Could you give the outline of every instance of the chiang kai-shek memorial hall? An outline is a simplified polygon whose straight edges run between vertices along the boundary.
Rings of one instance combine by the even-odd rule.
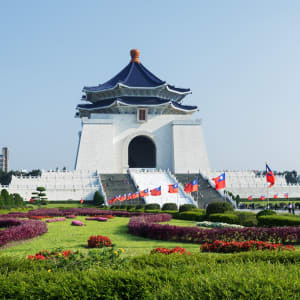
[[[77,116],[82,120],[82,128],[79,134],[79,142],[75,166],[75,170],[96,170],[100,173],[126,173],[129,168],[153,168],[165,170],[169,169],[173,173],[195,173],[209,169],[209,164],[201,126],[201,119],[192,120],[193,113],[197,111],[197,106],[184,105],[183,101],[187,95],[191,94],[191,90],[187,88],[179,88],[169,84],[160,79],[151,72],[140,62],[138,49],[130,50],[131,58],[129,64],[110,80],[97,86],[84,87],[82,99],[86,103],[77,105]]]

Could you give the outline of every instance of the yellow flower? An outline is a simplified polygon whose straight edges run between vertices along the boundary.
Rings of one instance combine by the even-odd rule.
[[[123,248],[119,248],[119,250],[123,253],[124,253],[124,249]]]
[[[48,269],[48,273],[52,272],[51,271],[51,269]]]
[[[117,257],[118,253],[117,250],[116,252],[115,250],[114,253]]]

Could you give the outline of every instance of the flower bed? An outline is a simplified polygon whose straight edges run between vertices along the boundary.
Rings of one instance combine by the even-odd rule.
[[[39,221],[35,220],[28,220],[8,219],[0,219],[0,227],[10,227],[0,231],[0,246],[4,245],[11,241],[16,241],[23,240],[35,237],[43,234],[48,231],[47,226],[44,222]]]
[[[71,225],[76,226],[84,226],[86,225],[82,222],[78,220],[73,220],[71,224]]]
[[[175,253],[180,254],[186,254],[190,255],[190,252],[187,253],[185,248],[181,248],[177,246],[178,247],[176,247],[172,249],[159,247],[155,249],[151,250],[151,254],[157,253],[161,253],[166,255]]]
[[[51,216],[30,216],[28,217],[29,219],[38,220],[47,219],[54,218]]]
[[[261,241],[252,241],[236,242],[238,241],[226,242],[217,240],[212,243],[204,243],[200,248],[202,252],[207,252],[228,253],[239,252],[253,250],[290,250],[295,251],[294,247],[290,245],[274,244]]]
[[[164,213],[159,215],[154,215],[149,218],[145,217],[137,217],[131,218],[128,224],[129,233],[148,238],[163,240],[170,240],[182,242],[199,243],[211,243],[216,240],[229,241],[247,241],[252,240],[270,242],[291,244],[289,243],[300,244],[300,227],[283,227],[261,228],[256,228],[252,227],[246,228],[227,228],[205,229],[194,227],[186,227],[158,224],[153,224],[156,222],[168,221],[168,217],[164,217]]]
[[[76,252],[69,250],[62,250],[50,251],[44,250],[39,252],[34,255],[30,255],[26,258],[32,261],[41,260],[69,260],[71,255],[72,255]]]
[[[203,221],[204,222],[199,222],[198,221],[197,226],[201,227],[216,228],[243,228],[245,227],[240,225],[234,224],[229,224],[221,222],[217,222]]]
[[[89,240],[88,241],[88,248],[99,248],[108,247],[112,247],[112,243],[110,239],[106,236],[99,235],[97,236],[90,236]]]
[[[94,220],[103,222],[108,220],[108,218],[100,217],[88,217],[84,219],[87,220]]]
[[[56,222],[66,221],[66,218],[62,217],[61,218],[57,218],[47,219],[45,222],[49,223]]]
[[[77,217],[76,215],[66,215],[66,218],[71,219],[73,219]]]

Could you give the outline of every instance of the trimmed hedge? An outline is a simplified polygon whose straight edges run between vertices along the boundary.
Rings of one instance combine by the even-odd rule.
[[[226,202],[215,202],[208,204],[208,205],[206,209],[206,214],[208,215],[218,213],[223,213],[227,212],[234,211],[234,209],[232,205],[230,203]]]
[[[189,211],[197,208],[195,205],[191,204],[184,204],[179,207],[179,211],[180,213],[185,211]]]
[[[240,221],[237,215],[233,214],[227,214],[223,213],[225,214],[210,214],[207,218],[207,220],[214,222],[220,222],[230,224],[240,224]]]
[[[239,224],[246,227],[253,227],[257,226],[258,222],[256,216],[256,214],[252,212],[236,211],[234,211],[234,213],[239,219]]]
[[[239,229],[235,228],[211,229],[203,229],[195,227],[186,227],[157,224],[153,223],[167,221],[163,216],[172,216],[165,214],[160,214],[158,215],[153,215],[147,219],[144,217],[132,217],[128,223],[129,233],[147,238],[169,241],[169,240],[181,242],[197,243],[212,242],[216,240],[229,241],[247,241],[252,240],[259,241],[263,241],[275,243],[289,243],[300,244],[300,227],[287,227],[259,228],[243,228]],[[161,219],[157,218],[161,215]]]
[[[274,211],[269,209],[264,209],[266,210],[262,210],[257,213],[256,216],[257,219],[261,216],[273,215],[277,215],[278,214]]]
[[[291,216],[270,215],[269,215],[267,216],[262,216],[258,218],[258,225],[261,226],[270,226],[268,227],[277,226],[300,226],[300,219],[299,217]]]
[[[9,227],[6,229],[0,231],[0,247],[12,241],[16,241],[23,240],[35,237],[43,234],[47,232],[48,230],[46,223],[42,222],[43,221],[31,220],[9,219],[0,219],[0,227]]]
[[[165,211],[167,210],[172,211],[178,211],[178,208],[176,203],[164,203],[162,207],[162,210]]]
[[[185,211],[181,213],[173,214],[173,218],[177,219],[186,220],[194,221],[198,221],[200,222],[205,220],[206,219],[205,210],[193,210],[191,211]]]
[[[157,203],[149,203],[151,204],[146,204],[145,207],[145,211],[148,210],[160,210],[160,205]]]

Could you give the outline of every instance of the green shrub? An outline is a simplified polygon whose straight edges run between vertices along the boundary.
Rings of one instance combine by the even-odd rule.
[[[103,195],[101,195],[99,191],[96,191],[94,194],[93,200],[93,204],[99,206],[103,205],[104,203],[104,199]]]
[[[230,203],[226,202],[215,202],[208,204],[208,205],[206,209],[206,213],[207,215],[219,213],[223,213],[227,212],[234,211],[234,209],[232,205]]]
[[[257,220],[260,216],[275,215],[278,214],[274,211],[268,209],[264,209],[266,210],[263,210],[257,213],[256,216]]]
[[[205,215],[204,211],[190,210],[192,211],[185,211],[181,213],[173,214],[173,218],[178,219],[186,220],[197,221],[204,221],[206,219],[206,215]]]
[[[254,227],[256,226],[258,222],[256,216],[256,214],[252,212],[236,211],[233,213],[238,216],[239,220],[239,224],[246,227]]]
[[[181,212],[190,211],[197,208],[195,205],[191,204],[184,204],[180,206],[179,210],[180,214]]]
[[[207,218],[207,220],[214,222],[220,222],[230,224],[240,224],[238,216],[234,214],[227,214],[223,213],[225,214],[210,214]]]
[[[149,203],[151,204],[146,204],[145,207],[145,211],[148,210],[160,210],[160,205],[156,203]]]
[[[276,226],[300,226],[300,219],[299,217],[291,216],[271,215],[268,215],[264,216],[260,216],[258,219],[258,226],[271,226],[269,227]]]
[[[149,210],[144,210],[145,213],[161,213],[163,212],[159,209],[147,209]]]
[[[169,210],[172,211],[178,211],[178,208],[176,203],[164,203],[163,207],[162,208],[163,211]]]
[[[145,205],[139,204],[140,205],[136,205],[136,210],[144,209],[145,207]]]

